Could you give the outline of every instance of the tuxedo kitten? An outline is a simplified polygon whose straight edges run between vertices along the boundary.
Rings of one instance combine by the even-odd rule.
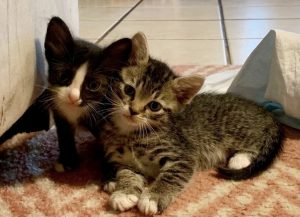
[[[270,113],[252,102],[230,94],[217,95],[213,94],[204,94],[196,95],[204,82],[203,78],[196,75],[181,77],[176,76],[170,68],[164,63],[149,57],[145,37],[139,32],[132,39],[133,48],[130,59],[131,65],[122,69],[121,74],[121,81],[115,83],[111,97],[112,106],[110,119],[104,125],[100,135],[104,147],[107,160],[116,170],[115,177],[108,182],[104,187],[111,194],[109,202],[113,209],[123,211],[135,206],[144,214],[151,215],[162,212],[181,191],[190,180],[195,171],[213,168],[219,169],[220,174],[226,178],[238,180],[254,176],[268,167],[280,150],[282,139],[279,126]]]
[[[113,78],[118,74],[120,69],[125,63],[131,50],[131,40],[126,38],[118,41],[103,49],[94,44],[78,39],[73,38],[66,24],[59,17],[53,17],[50,21],[48,25],[45,42],[45,54],[49,66],[48,79],[49,85],[47,98],[45,99],[46,103],[52,110],[57,130],[60,152],[59,161],[64,167],[60,169],[72,169],[78,166],[79,162],[74,140],[74,136],[76,129],[80,126],[88,129],[96,135],[99,131],[99,127],[101,118],[101,111],[104,104],[106,93]]]

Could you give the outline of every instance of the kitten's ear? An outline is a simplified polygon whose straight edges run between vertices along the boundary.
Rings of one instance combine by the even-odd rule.
[[[69,53],[73,51],[74,42],[71,34],[69,29],[62,19],[58,17],[52,17],[48,25],[45,41],[45,44],[44,44],[46,52],[46,56],[49,55],[57,57],[63,57]]]
[[[149,57],[149,53],[147,41],[146,36],[141,32],[137,32],[132,38],[132,50],[131,55],[129,61],[131,65],[143,65],[148,63]]]
[[[123,38],[111,44],[106,48],[104,49],[103,53],[107,60],[107,61],[111,61],[115,63],[119,62],[124,64],[127,63],[131,53],[132,49],[132,43],[131,39],[127,38]]]
[[[172,87],[174,92],[175,92],[177,99],[181,104],[189,104],[201,88],[204,82],[204,78],[202,76],[196,75],[191,75],[189,76],[179,77],[174,80],[173,83]]]

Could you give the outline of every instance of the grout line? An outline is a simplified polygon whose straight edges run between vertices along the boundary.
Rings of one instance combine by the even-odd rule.
[[[135,21],[142,22],[154,22],[152,21],[159,22],[172,21],[189,22],[193,21],[198,22],[215,21],[221,21],[221,19],[183,19],[185,20],[181,19],[151,19],[153,20],[147,19],[136,19],[132,20],[126,20],[126,22],[137,22]],[[230,20],[228,21],[236,20],[240,21],[240,20],[244,21],[242,20],[300,20],[300,18],[227,18],[223,20]],[[96,21],[93,19],[81,20],[84,21]],[[99,20],[102,21],[110,21],[108,20]]]
[[[179,21],[186,22],[195,21],[199,22],[214,21],[220,21],[220,19],[135,19],[133,20],[126,20],[126,22],[137,22],[135,21],[144,22],[161,22],[170,21],[174,21],[178,22]]]
[[[93,43],[97,44],[103,40],[116,26],[120,23],[135,9],[143,0],[138,1],[131,9],[130,9],[115,23],[101,36]]]
[[[213,39],[209,38],[196,39],[194,38],[182,38],[184,39],[177,38],[179,39],[173,38],[153,38],[155,39],[151,38],[147,38],[147,40],[156,41],[220,41],[224,39],[218,38]]]
[[[224,13],[222,4],[222,0],[218,0],[219,10],[221,18],[222,33],[224,41],[225,52],[226,60],[227,64],[232,64],[231,56],[229,46],[227,35],[226,27],[225,24]]]
[[[233,5],[227,4],[226,7],[235,8],[241,7],[254,8],[252,7],[256,8],[261,7],[265,8],[268,7],[273,7],[277,8],[278,7],[283,8],[298,7],[300,6],[300,4],[291,4],[285,5],[287,4],[283,5],[285,4],[281,5],[279,5],[273,4],[275,5],[270,4],[262,5],[246,5],[248,4],[242,5]]]
[[[253,21],[258,20],[300,20],[300,18],[226,18],[228,19],[224,19],[230,21],[235,20],[240,21],[247,20],[245,21],[251,20],[255,20]]]

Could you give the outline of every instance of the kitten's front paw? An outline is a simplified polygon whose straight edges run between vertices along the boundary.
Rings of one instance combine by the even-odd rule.
[[[110,194],[114,192],[116,187],[116,182],[112,181],[108,181],[110,182],[105,183],[103,187],[103,190],[106,192]]]
[[[79,156],[76,154],[70,154],[68,157],[64,156],[65,157],[60,157],[59,162],[59,164],[61,164],[64,171],[71,171],[76,169],[79,168],[80,164]]]
[[[136,206],[137,203],[139,198],[136,195],[132,194],[127,194],[121,191],[115,191],[110,197],[109,202],[110,206],[115,210],[120,211],[125,211],[135,206]]]
[[[162,195],[152,192],[147,189],[141,195],[137,205],[139,210],[143,213],[147,215],[154,215],[158,213],[160,213],[164,210],[165,210],[172,200],[172,196],[170,195]]]
[[[147,215],[153,215],[157,213],[158,211],[158,201],[152,198],[151,199],[151,194],[147,193],[143,193],[140,198],[138,202],[138,209],[143,213]]]

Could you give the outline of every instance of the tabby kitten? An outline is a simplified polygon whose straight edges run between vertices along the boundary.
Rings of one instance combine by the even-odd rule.
[[[112,80],[116,75],[127,60],[131,50],[131,40],[126,38],[118,41],[103,49],[91,43],[78,39],[73,38],[67,25],[58,17],[53,17],[50,21],[48,25],[45,42],[45,54],[49,66],[48,79],[49,85],[48,89],[49,91],[44,102],[52,109],[57,131],[60,151],[59,162],[62,164],[58,170],[71,169],[78,167],[79,161],[75,145],[74,136],[76,130],[79,126],[87,128],[96,135],[99,131],[101,116],[101,112],[105,99],[105,95]]]
[[[111,193],[109,202],[113,209],[123,211],[135,206],[144,214],[151,215],[162,212],[182,190],[191,178],[195,171],[211,168],[219,168],[219,172],[227,178],[239,180],[254,176],[269,166],[281,148],[281,140],[280,128],[270,113],[250,101],[228,94],[221,95],[207,94],[196,95],[203,84],[203,78],[196,75],[184,77],[177,77],[167,65],[149,57],[145,37],[139,32],[132,39],[133,48],[130,60],[131,66],[123,68],[121,75],[121,82],[115,84],[111,97],[112,106],[110,119],[104,126],[100,136],[104,147],[107,160],[113,165],[116,171],[114,178],[105,184],[104,189]]]

